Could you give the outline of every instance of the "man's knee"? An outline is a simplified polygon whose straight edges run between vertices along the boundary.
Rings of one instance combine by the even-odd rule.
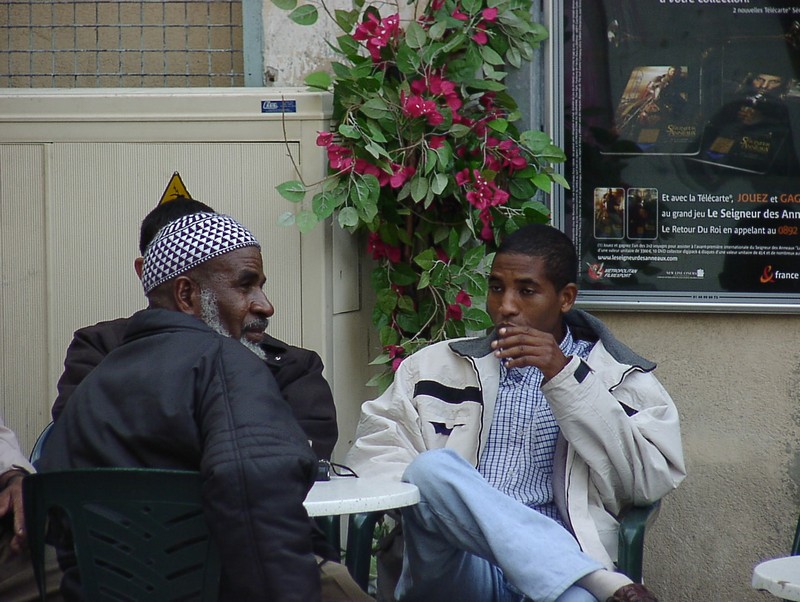
[[[465,462],[457,453],[450,449],[438,449],[424,452],[415,458],[406,469],[403,475],[403,480],[417,486],[423,492],[435,489],[446,483],[454,473],[458,465]]]

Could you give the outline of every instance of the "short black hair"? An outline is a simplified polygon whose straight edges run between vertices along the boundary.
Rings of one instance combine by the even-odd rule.
[[[543,224],[529,224],[506,236],[498,248],[497,254],[521,254],[529,256],[542,258],[547,276],[556,289],[560,290],[569,283],[576,283],[578,274],[578,262],[577,255],[574,245],[569,237],[559,230],[551,226]]]
[[[161,204],[147,214],[141,224],[139,242],[140,255],[144,256],[145,250],[162,227],[184,216],[203,212],[216,213],[212,208],[202,202],[184,197],[176,197],[176,198]]]

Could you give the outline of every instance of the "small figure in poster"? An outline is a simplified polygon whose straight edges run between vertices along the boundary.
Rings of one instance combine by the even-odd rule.
[[[685,148],[686,142],[696,137],[696,126],[689,103],[690,97],[688,89],[688,67],[677,65],[671,66],[640,66],[633,69],[618,104],[615,115],[616,130],[619,135],[630,139],[637,144],[642,152],[670,152]]]
[[[624,188],[595,188],[594,193],[594,234],[596,239],[622,239],[624,235]]]
[[[750,70],[727,102],[712,117],[704,130],[700,153],[696,160],[731,169],[758,174],[788,175],[797,165],[791,133],[791,124],[786,99],[792,78],[775,65],[766,65]]]
[[[634,240],[653,240],[657,238],[658,206],[658,190],[653,188],[630,188],[627,195],[627,238]]]

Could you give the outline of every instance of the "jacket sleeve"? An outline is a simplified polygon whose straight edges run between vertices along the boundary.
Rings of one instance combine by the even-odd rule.
[[[361,476],[377,476],[388,478],[400,479],[405,469],[415,457],[427,449],[422,434],[419,414],[413,400],[414,372],[414,363],[416,359],[413,355],[400,364],[392,384],[380,397],[362,404],[361,413],[355,436],[355,441],[343,462]]]
[[[311,547],[311,523],[302,504],[315,477],[316,459],[280,392],[274,379],[263,363],[236,341],[221,338],[220,353],[207,360],[215,365],[202,367],[199,372],[209,374],[209,379],[198,384],[202,394],[195,410],[202,443],[201,471],[204,482],[204,500],[209,524],[218,543],[223,561],[223,590],[226,600],[268,600],[276,602],[315,602],[320,598],[319,572]]]
[[[621,381],[613,387],[583,360],[574,356],[560,374],[541,387],[561,428],[563,435],[590,469],[590,477],[603,499],[604,505],[615,512],[627,505],[651,503],[677,487],[686,475],[682,449],[678,412],[671,398],[652,373],[629,366],[623,371],[620,367]],[[608,354],[602,354],[594,366],[600,371],[607,362]]]
[[[104,359],[107,354],[121,344],[123,336],[127,323],[127,318],[113,321],[105,322],[76,331],[66,353],[64,364],[64,370],[57,384],[57,390],[58,394],[51,411],[53,420],[57,420],[75,389],[90,372]]]
[[[2,417],[0,417],[0,475],[1,475],[12,469],[19,469],[29,473],[33,473],[34,469],[22,452],[15,433],[3,423]]]
[[[290,347],[284,364],[270,366],[280,387],[281,392],[291,408],[293,414],[309,440],[311,440],[313,448],[319,458],[330,460],[338,436],[337,419],[333,396],[329,385],[323,376],[323,362],[317,353],[305,349]]]

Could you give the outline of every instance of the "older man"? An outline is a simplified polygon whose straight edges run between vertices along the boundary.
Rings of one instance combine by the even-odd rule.
[[[142,281],[150,307],[132,316],[122,345],[110,353],[78,386],[53,429],[41,462],[42,470],[103,466],[138,466],[199,470],[204,481],[204,499],[211,530],[220,549],[222,561],[221,600],[315,601],[320,599],[319,568],[312,552],[310,523],[302,503],[315,478],[316,458],[269,370],[265,369],[258,346],[272,308],[262,289],[265,281],[259,244],[250,232],[230,217],[212,213],[198,213],[175,220],[161,230],[145,252]],[[70,570],[63,587],[66,595],[76,597]]]
[[[311,350],[290,345],[264,332],[259,345],[264,352],[264,360],[272,372],[284,398],[289,404],[295,417],[305,433],[318,457],[329,460],[338,437],[336,412],[330,387],[323,376],[323,363],[318,354]],[[111,351],[121,344],[130,318],[119,318],[85,327],[76,331],[64,358],[64,370],[57,384],[58,396],[52,407],[52,420],[57,420],[76,387],[102,360]],[[159,205],[146,215],[140,226],[139,248],[142,255],[160,229],[174,220],[194,213],[205,212],[213,213],[214,209],[199,201],[180,197]],[[135,273],[141,279],[143,257],[134,260]]]

